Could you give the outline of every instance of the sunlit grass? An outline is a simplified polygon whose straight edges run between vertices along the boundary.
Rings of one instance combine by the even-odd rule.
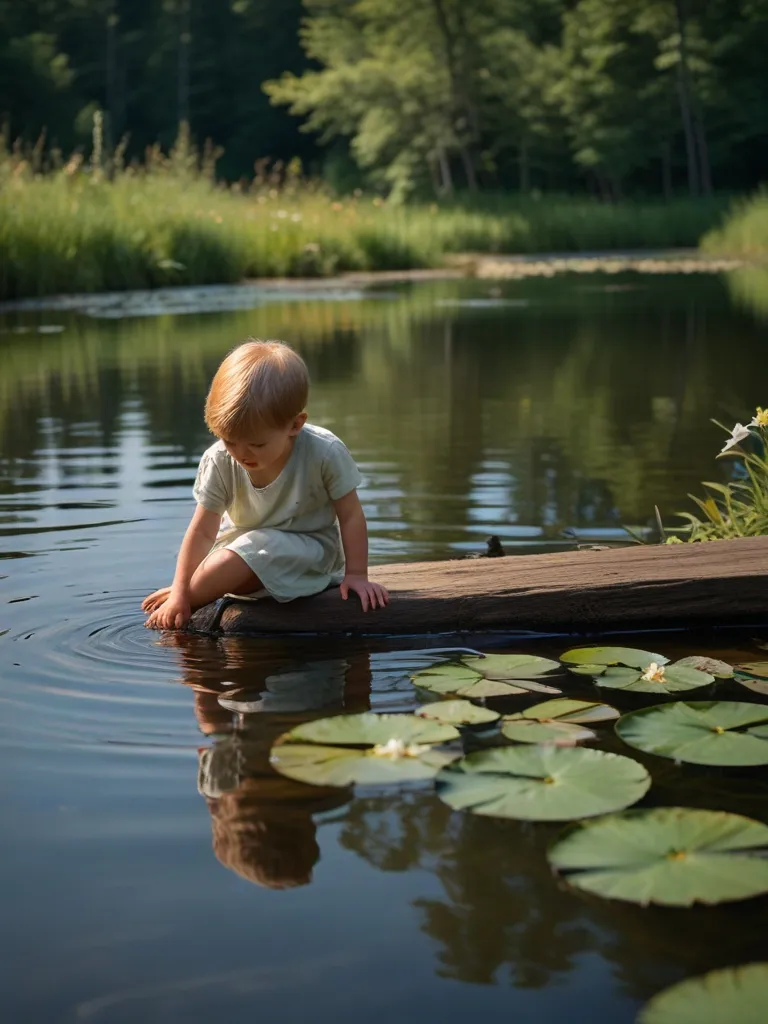
[[[199,166],[157,157],[145,168],[116,169],[109,177],[76,161],[43,174],[22,158],[6,154],[0,158],[0,298],[155,287],[163,285],[237,282],[252,277],[321,276],[342,272],[440,267],[448,255],[463,252],[502,253],[564,252],[692,246],[718,219],[725,205],[719,200],[603,204],[586,199],[561,196],[523,197],[496,195],[442,204],[394,205],[374,196],[333,197],[321,188],[294,180],[279,189],[261,181],[246,189],[218,187]]]
[[[739,201],[720,228],[710,231],[703,239],[702,246],[706,252],[739,256],[747,258],[768,258],[768,191],[763,191],[749,198]]]

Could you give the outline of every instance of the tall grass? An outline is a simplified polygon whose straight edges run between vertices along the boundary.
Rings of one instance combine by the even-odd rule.
[[[741,478],[727,483],[703,482],[710,493],[703,498],[693,495],[689,495],[702,514],[703,518],[688,512],[677,513],[689,524],[667,538],[667,544],[681,541],[700,542],[741,537],[768,535],[768,411],[758,408],[752,420],[746,427],[738,423],[734,428],[730,437],[720,454],[741,459]],[[747,449],[740,447],[739,441],[747,441],[751,446]]]
[[[200,160],[185,142],[166,157],[154,149],[143,166],[122,168],[117,160],[108,168],[76,159],[43,170],[34,155],[0,152],[0,298],[155,287],[163,285],[234,282],[251,277],[331,275],[343,271],[440,267],[448,254],[464,252],[521,253],[695,246],[703,232],[716,223],[725,205],[719,200],[603,204],[589,199],[560,196],[522,197],[497,195],[459,202],[400,206],[360,194],[338,199],[318,185],[301,181],[296,175],[283,175],[279,183],[261,176],[246,186],[224,187],[214,182],[212,157]]]
[[[768,190],[764,190],[749,198],[739,201],[728,216],[722,226],[707,233],[702,241],[702,248],[708,252],[754,258],[768,257]]]

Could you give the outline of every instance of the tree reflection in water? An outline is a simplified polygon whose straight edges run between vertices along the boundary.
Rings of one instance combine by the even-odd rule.
[[[489,819],[449,811],[429,790],[358,797],[347,809],[339,842],[382,871],[427,871],[440,881],[443,897],[424,896],[413,901],[422,931],[436,943],[436,971],[440,976],[471,983],[491,984],[506,981],[518,987],[537,988],[554,983],[586,957],[594,954],[607,961],[626,995],[643,1000],[674,980],[725,965],[751,961],[762,945],[768,899],[690,909],[646,908],[573,893],[555,878],[547,865],[546,848],[558,832],[558,827]]]

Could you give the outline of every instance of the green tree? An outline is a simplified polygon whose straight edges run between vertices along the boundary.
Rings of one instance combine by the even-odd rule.
[[[298,76],[289,73],[264,86],[272,100],[305,119],[304,130],[318,132],[322,143],[340,135],[349,138],[356,161],[400,197],[428,181],[437,193],[450,194],[458,183],[474,191],[483,172],[495,172],[499,159],[511,152],[520,164],[521,183],[527,187],[530,141],[551,135],[552,104],[546,103],[544,81],[551,67],[551,50],[540,48],[538,36],[557,35],[559,0],[537,5],[528,0],[480,0],[470,6],[458,0],[416,0],[404,6],[396,0],[304,0],[308,15],[302,27],[302,40],[309,57],[321,66]]]

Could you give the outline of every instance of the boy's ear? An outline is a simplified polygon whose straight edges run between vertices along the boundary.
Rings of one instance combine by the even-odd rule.
[[[291,425],[290,433],[292,436],[299,433],[307,421],[308,415],[305,410],[296,416]]]

